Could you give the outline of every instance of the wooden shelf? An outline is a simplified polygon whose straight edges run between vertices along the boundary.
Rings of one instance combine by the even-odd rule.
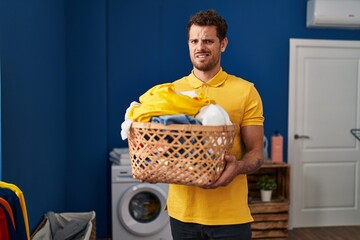
[[[259,170],[255,173],[248,175],[249,193],[249,205],[254,221],[251,225],[252,227],[252,239],[257,240],[288,240],[288,225],[289,215],[290,195],[289,191],[290,181],[290,168],[289,164],[283,163],[279,164],[266,161]],[[260,191],[257,189],[256,184],[260,176],[265,174],[275,179],[277,183],[277,189],[273,192],[273,196],[271,202],[262,202],[260,198]]]

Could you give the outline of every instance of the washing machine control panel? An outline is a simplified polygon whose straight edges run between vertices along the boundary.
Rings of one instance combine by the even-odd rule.
[[[130,180],[134,181],[134,179],[132,177],[131,166],[129,165],[120,165],[118,166],[113,166],[112,171],[112,181],[113,183],[120,182],[127,182]]]

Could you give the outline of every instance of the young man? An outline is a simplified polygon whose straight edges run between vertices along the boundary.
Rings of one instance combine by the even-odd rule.
[[[239,131],[236,135],[231,154],[225,157],[226,168],[218,180],[205,188],[181,185],[170,184],[167,205],[171,226],[173,240],[200,240],[204,239],[251,240],[250,222],[253,221],[248,205],[248,190],[246,174],[256,171],[262,165],[263,131],[263,112],[261,99],[253,84],[245,80],[225,72],[220,65],[221,53],[225,51],[228,44],[227,34],[227,22],[213,10],[207,10],[197,13],[191,17],[187,25],[188,43],[190,56],[193,66],[192,73],[174,82],[176,90],[183,91],[188,91],[192,90],[205,95],[214,100],[227,111],[232,122],[239,125]]]

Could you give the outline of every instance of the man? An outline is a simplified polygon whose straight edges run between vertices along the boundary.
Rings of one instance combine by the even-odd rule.
[[[167,207],[170,218],[172,235],[174,240],[200,240],[204,239],[237,240],[251,240],[251,228],[249,223],[253,221],[248,205],[248,191],[246,174],[256,171],[262,165],[263,131],[263,112],[261,99],[253,84],[243,79],[229,74],[222,70],[220,63],[221,59],[221,53],[225,51],[228,44],[227,34],[227,22],[213,10],[207,10],[198,13],[191,17],[187,26],[189,52],[193,67],[191,74],[174,82],[177,91],[193,91],[204,94],[215,101],[227,111],[232,122],[239,125],[239,131],[235,137],[231,155],[225,156],[226,167],[219,179],[205,188],[190,186],[170,184],[167,203]]]

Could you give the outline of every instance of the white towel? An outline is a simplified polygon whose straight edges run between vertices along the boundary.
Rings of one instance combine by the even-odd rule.
[[[201,108],[199,112],[195,117],[197,119],[202,122],[203,125],[210,125],[214,126],[225,125],[231,125],[232,123],[230,120],[228,113],[219,105],[217,104],[211,104]]]
[[[130,128],[133,121],[128,118],[128,113],[130,108],[134,106],[139,106],[140,104],[139,102],[133,101],[127,109],[124,117],[124,121],[121,125],[121,136],[122,140],[123,140],[127,139]]]

